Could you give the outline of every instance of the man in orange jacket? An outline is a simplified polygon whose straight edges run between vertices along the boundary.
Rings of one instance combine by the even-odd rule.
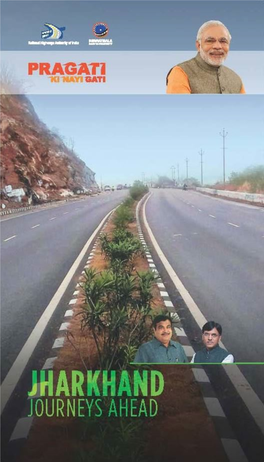
[[[192,59],[179,64],[171,69],[167,76],[167,93],[187,94],[194,93],[210,93],[219,94],[224,93],[228,94],[241,93],[246,93],[243,84],[239,76],[232,70],[222,65],[228,54],[231,39],[231,35],[225,25],[219,21],[212,20],[203,24],[200,28],[197,34],[196,47],[198,51],[196,57]]]

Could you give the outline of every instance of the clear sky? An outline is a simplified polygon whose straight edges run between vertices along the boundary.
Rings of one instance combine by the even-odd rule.
[[[39,117],[50,129],[56,127],[65,139],[73,138],[75,151],[96,174],[97,183],[107,184],[130,183],[137,179],[156,177],[161,174],[171,176],[171,167],[175,166],[177,179],[177,166],[179,162],[180,176],[185,177],[186,171],[186,156],[189,160],[189,176],[200,178],[200,150],[204,150],[204,183],[210,183],[222,179],[222,138],[218,133],[224,129],[228,132],[226,139],[226,178],[233,171],[238,172],[249,166],[264,164],[264,139],[263,135],[264,119],[264,96],[240,95],[193,95],[189,97],[185,95],[176,95],[172,97],[165,95],[128,96],[64,95],[59,96],[53,95],[31,95],[30,99]]]

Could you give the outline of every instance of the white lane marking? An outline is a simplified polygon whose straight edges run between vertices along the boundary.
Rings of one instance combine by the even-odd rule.
[[[1,404],[1,413],[2,413],[24,371],[27,364],[50,319],[58,305],[66,290],[74,275],[95,237],[103,225],[115,208],[114,208],[105,216],[88,240],[73,264],[48,305],[30,335],[17,357],[2,383],[1,388],[2,397]],[[67,310],[65,315],[66,317],[68,312],[73,310]]]
[[[222,366],[244,402],[253,418],[264,435],[264,405],[258,396],[254,391],[242,373],[237,365],[233,364],[229,367],[231,365],[222,365]],[[150,194],[145,202],[143,206],[143,220],[153,245],[158,255],[173,283],[185,302],[189,310],[192,314],[200,328],[204,325],[207,321],[197,305],[192,298],[168,261],[160,248],[148,223],[146,217],[146,205],[152,194]],[[220,346],[225,349],[224,343],[220,342]]]
[[[52,357],[48,358],[45,362],[45,363],[42,368],[44,370],[49,369],[53,369],[54,364],[57,358],[58,357]]]
[[[173,308],[174,306],[172,302],[170,301],[165,300],[164,302],[165,306],[169,308]]]
[[[228,222],[228,224],[234,227],[240,228],[238,227],[240,226],[233,223],[229,222]]]
[[[10,441],[27,438],[28,435],[32,424],[33,422],[33,417],[23,417],[18,420],[14,430],[11,436]]]
[[[6,239],[4,239],[4,242],[6,242],[16,237],[16,235],[14,235]]]
[[[202,210],[200,209],[197,210],[200,212],[202,212]]]
[[[57,338],[54,342],[54,343],[52,347],[52,349],[60,348],[64,345],[65,339],[65,337],[61,337]]]
[[[213,397],[205,397],[203,398],[207,408],[210,415],[216,417],[225,417],[224,411],[223,410],[218,399]]]
[[[169,297],[169,296],[168,292],[164,291],[160,291],[161,298],[162,297]]]
[[[190,206],[193,208],[196,206],[192,205]]]
[[[174,237],[182,236],[182,234],[173,234]]]
[[[192,368],[192,371],[197,382],[207,383],[210,382],[210,381],[207,375],[204,370],[205,369],[196,368]]]
[[[55,219],[56,219],[56,217],[52,217],[49,221],[51,221]]]
[[[70,212],[65,212],[62,214],[68,214]]]
[[[243,451],[238,441],[234,439],[225,438],[221,438],[221,440],[222,444],[230,462],[248,462],[248,460]]]
[[[184,350],[187,357],[192,358],[195,352],[193,348],[191,347],[193,346],[186,345],[182,345]]]
[[[40,226],[40,224],[38,224],[31,227],[31,229],[32,229],[36,228]]]
[[[175,327],[174,329],[177,336],[180,337],[187,337],[187,336],[183,328],[181,327]]]
[[[157,286],[160,288],[164,288],[165,290],[165,285],[162,283],[157,283]]]
[[[217,218],[213,215],[211,215],[209,214],[210,217],[215,218]]]
[[[68,328],[70,324],[69,322],[65,322],[63,323],[62,323],[59,329],[59,331],[63,331],[68,330]]]
[[[71,309],[67,310],[66,311],[64,317],[69,317],[73,316],[73,310]]]
[[[79,294],[79,290],[75,290],[77,291],[74,291],[73,295],[75,296]]]

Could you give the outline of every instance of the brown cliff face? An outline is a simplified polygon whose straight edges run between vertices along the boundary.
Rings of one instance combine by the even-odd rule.
[[[0,137],[1,145],[0,175],[2,196],[6,205],[10,206],[12,201],[17,199],[11,199],[6,196],[6,186],[11,185],[13,190],[22,188],[26,195],[18,199],[25,203],[32,202],[39,202],[59,199],[80,190],[97,188],[93,173],[77,155],[67,147],[59,136],[53,133],[41,122],[29,100],[23,95],[5,95],[1,96],[1,133]]]

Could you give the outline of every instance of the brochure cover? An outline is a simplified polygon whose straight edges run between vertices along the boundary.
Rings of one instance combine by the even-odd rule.
[[[1,11],[1,373],[2,460],[6,462],[118,462],[203,461],[208,458],[218,462],[263,462],[264,449],[264,342],[262,332],[264,288],[264,214],[263,118],[264,98],[263,1],[253,1],[57,0],[40,1],[2,0]]]

